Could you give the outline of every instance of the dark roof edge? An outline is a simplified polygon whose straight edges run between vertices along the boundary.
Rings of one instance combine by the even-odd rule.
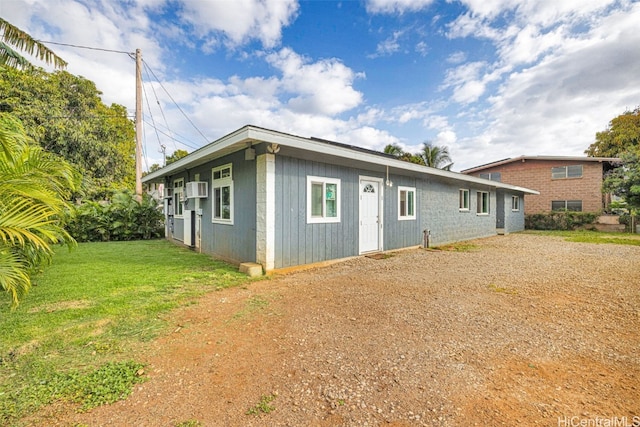
[[[579,161],[604,162],[615,163],[620,162],[620,158],[610,157],[600,157],[578,156],[527,156],[523,155],[515,158],[508,158],[477,166],[460,171],[461,173],[466,174],[483,170],[489,168],[518,161],[537,160],[547,161],[551,160],[564,161]]]

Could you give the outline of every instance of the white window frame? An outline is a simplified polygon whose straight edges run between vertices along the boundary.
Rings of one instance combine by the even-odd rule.
[[[583,177],[583,165],[570,165],[566,166],[552,167],[552,179],[577,179]],[[574,171],[572,175],[569,172],[571,167]],[[579,168],[579,175],[574,174]]]
[[[564,211],[583,212],[583,200],[553,200],[551,203],[551,208],[553,212],[562,211]],[[568,208],[570,202],[571,203],[575,204],[580,203],[580,209],[578,210],[573,209],[569,210]],[[553,204],[555,203],[562,203],[564,204],[564,208],[553,210]]]
[[[184,194],[184,178],[180,178],[173,181],[173,210],[175,218],[183,218],[184,204],[183,206]]]
[[[459,211],[464,212],[469,212],[470,210],[470,190],[468,189],[459,189]]]
[[[511,206],[511,210],[514,212],[520,211],[520,197],[515,195],[513,196],[512,197]]]
[[[313,176],[307,176],[307,223],[339,223],[341,215],[341,179]],[[323,203],[322,204],[322,216],[312,216],[312,184],[322,184]],[[335,196],[336,200],[336,217],[326,217],[326,210],[326,184],[336,184],[336,192]]]
[[[416,220],[416,188],[412,187],[398,186],[398,220]],[[407,211],[404,216],[402,213],[402,197],[401,195],[404,191],[406,194],[406,200],[405,200]],[[409,194],[412,194],[413,202],[413,206],[412,204],[413,211],[412,213],[408,212],[409,206],[408,202],[409,198]]]
[[[489,215],[490,209],[490,193],[486,191],[477,191],[477,215]],[[484,205],[484,198],[486,195],[486,210],[485,212]]]
[[[232,162],[224,165],[213,168],[212,173],[211,195],[212,201],[212,223],[233,225],[234,221],[234,197],[233,174],[233,167]],[[216,196],[216,190],[224,188],[225,187],[229,187],[229,218],[216,217],[216,207],[218,203],[218,199]],[[215,178],[217,171],[221,174],[224,169],[229,169],[229,173],[228,176],[224,177]]]

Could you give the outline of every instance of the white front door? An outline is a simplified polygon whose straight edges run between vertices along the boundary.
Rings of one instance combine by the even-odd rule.
[[[382,250],[381,239],[381,229],[382,225],[381,210],[381,181],[365,178],[360,178],[360,184],[359,217],[360,221],[359,230],[359,252],[363,253]]]

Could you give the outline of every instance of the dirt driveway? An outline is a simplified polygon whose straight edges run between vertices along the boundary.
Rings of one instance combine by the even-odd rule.
[[[602,425],[605,420],[640,424],[640,247],[570,243],[554,237],[515,234],[473,241],[475,248],[467,252],[408,250],[384,259],[357,258],[327,267],[298,272],[238,288],[212,293],[194,305],[174,313],[175,330],[141,350],[135,359],[147,362],[148,382],[138,386],[128,400],[78,415],[65,408],[50,408],[35,419],[39,424],[60,425],[173,426],[192,419],[204,426],[546,426]]]

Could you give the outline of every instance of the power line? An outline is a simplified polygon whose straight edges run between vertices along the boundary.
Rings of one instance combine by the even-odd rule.
[[[116,50],[101,48],[92,47],[63,43],[49,41],[35,40],[38,42],[44,44],[50,44],[64,46],[77,48],[91,50],[102,51],[116,53],[126,54],[131,57],[131,55],[135,55],[135,52],[131,52]]]
[[[203,138],[207,144],[210,142],[209,140],[200,130],[186,114],[174,99],[157,77],[153,71],[143,59],[144,66],[147,67],[156,80],[174,104],[187,120],[193,127]]]

